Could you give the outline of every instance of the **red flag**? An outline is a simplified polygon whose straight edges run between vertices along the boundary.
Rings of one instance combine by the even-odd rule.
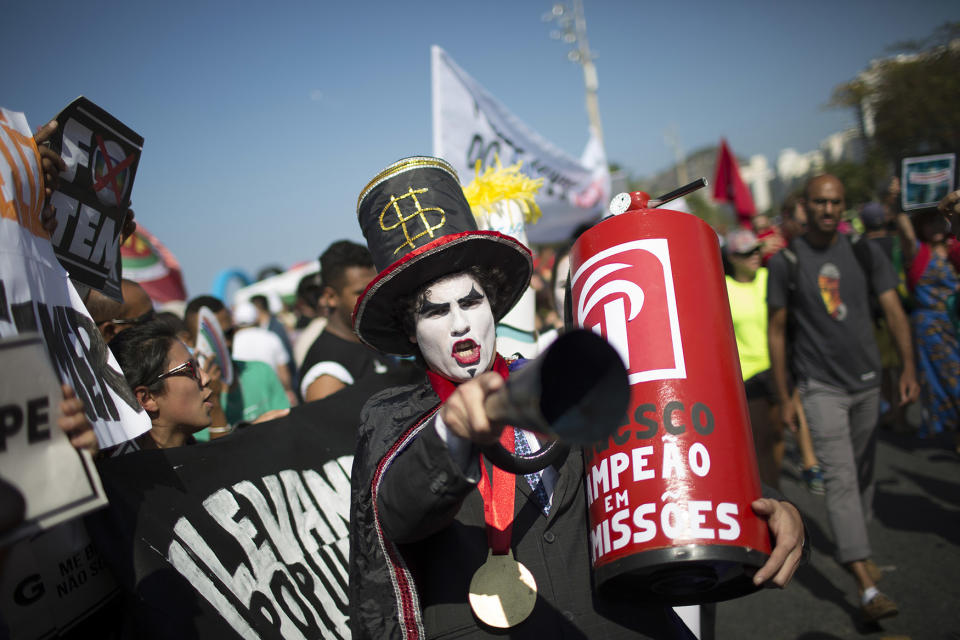
[[[187,296],[179,263],[170,251],[138,221],[136,231],[121,247],[123,277],[138,282],[144,289],[156,305],[172,301],[185,301]]]
[[[721,139],[717,157],[713,196],[716,201],[724,203],[728,202],[732,204],[741,222],[746,224],[756,211],[750,190],[741,179],[737,161],[733,154],[730,150],[725,139]]]

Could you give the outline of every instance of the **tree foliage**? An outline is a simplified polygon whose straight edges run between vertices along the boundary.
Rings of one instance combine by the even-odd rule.
[[[875,90],[874,106],[875,112],[875,140],[880,149],[891,159],[909,154],[945,150],[960,150],[960,47],[943,47],[903,62],[890,61],[883,66],[880,80]]]
[[[941,26],[925,39],[897,43],[891,49],[898,51],[908,51],[911,55],[902,55],[882,61],[869,72],[850,82],[835,88],[830,102],[832,106],[872,109],[875,128],[872,142],[876,150],[892,162],[905,155],[942,151],[960,151],[960,55],[960,22],[950,22]]]
[[[847,205],[853,207],[874,200],[881,199],[888,185],[891,173],[891,165],[877,149],[869,150],[863,162],[858,163],[845,161],[827,163],[824,167],[824,172],[835,176],[843,183],[845,190],[845,197]]]
[[[928,37],[918,40],[910,40],[900,41],[888,47],[887,50],[892,53],[908,52],[913,53],[919,53],[949,45],[955,39],[960,38],[960,21],[956,22],[946,22],[935,29]]]

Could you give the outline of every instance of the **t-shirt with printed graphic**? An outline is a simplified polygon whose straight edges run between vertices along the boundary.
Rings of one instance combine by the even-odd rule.
[[[354,384],[358,380],[368,375],[386,373],[392,365],[392,361],[362,343],[347,341],[325,330],[318,337],[308,351],[300,368],[300,393],[305,398],[308,387],[322,375],[330,375],[346,385]]]
[[[890,262],[877,245],[867,243],[871,252],[871,274],[866,274],[857,259],[850,242],[845,236],[839,236],[835,242],[823,249],[813,247],[802,237],[794,240],[791,247],[797,257],[796,276],[796,291],[790,292],[791,265],[783,252],[774,255],[768,266],[767,303],[771,309],[788,308],[792,329],[790,337],[793,370],[799,379],[813,379],[854,392],[880,386],[881,361],[874,337],[869,301],[868,276],[876,295],[896,287],[897,279]]]

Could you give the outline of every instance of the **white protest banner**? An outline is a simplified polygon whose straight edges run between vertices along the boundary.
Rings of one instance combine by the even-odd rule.
[[[0,338],[27,332],[38,332],[60,380],[72,386],[84,404],[86,414],[93,424],[101,447],[106,448],[134,438],[150,429],[150,421],[126,383],[120,369],[63,268],[54,254],[49,235],[42,227],[41,212],[44,197],[38,150],[24,115],[0,108]],[[15,370],[4,368],[1,379],[22,375]]]
[[[433,153],[451,163],[464,185],[473,178],[477,159],[485,167],[493,165],[495,155],[505,165],[523,162],[522,171],[532,178],[544,178],[544,184],[536,200],[544,214],[538,223],[526,229],[530,242],[543,243],[565,241],[577,226],[603,214],[610,197],[610,176],[602,146],[596,136],[592,135],[581,161],[576,160],[534,132],[510,112],[478,83],[455,64],[443,49],[434,45],[431,50],[432,66],[433,120]]]
[[[66,435],[57,425],[62,393],[38,334],[25,334],[0,340],[0,353],[5,369],[16,372],[16,376],[6,376],[0,388],[0,477],[20,491],[26,503],[25,520],[14,529],[0,534],[0,547],[19,539],[106,505],[106,498],[89,452],[74,449]]]
[[[122,227],[130,202],[130,196],[143,144],[143,138],[98,106],[81,96],[69,104],[56,118],[59,125],[50,146],[61,154],[67,167],[60,177],[60,186],[50,199],[57,212],[58,225],[52,240],[58,258],[74,279],[96,289],[117,300],[121,300],[119,258]]]

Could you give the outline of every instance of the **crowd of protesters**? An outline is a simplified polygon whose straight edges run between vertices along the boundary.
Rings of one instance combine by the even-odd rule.
[[[937,209],[909,215],[897,209],[899,185],[893,180],[879,202],[847,203],[842,183],[832,176],[815,176],[802,193],[784,202],[780,217],[756,216],[751,224],[719,237],[727,276],[726,280],[761,477],[772,488],[780,484],[787,432],[795,435],[802,475],[810,491],[825,494],[839,560],[854,575],[865,618],[871,621],[896,614],[895,602],[876,588],[882,575],[871,557],[864,524],[870,517],[873,489],[872,467],[878,424],[887,422],[916,430],[917,437],[930,437],[960,428],[960,351],[957,334],[957,301],[960,248],[952,234],[959,226],[960,191],[948,195]],[[141,437],[97,454],[116,457],[143,449],[166,449],[231,435],[238,426],[270,422],[298,404],[321,399],[365,379],[412,363],[385,357],[362,343],[353,330],[351,315],[357,300],[377,274],[366,247],[346,240],[333,242],[320,257],[321,272],[305,277],[284,309],[274,314],[263,296],[237,306],[205,294],[184,302],[183,314],[155,308],[138,283],[123,280],[121,303],[92,290],[85,300],[87,309],[117,360],[132,394],[150,418],[151,428]],[[567,246],[538,249],[532,285],[537,292],[539,332],[564,329],[563,292],[568,266]],[[197,354],[198,312],[204,306],[213,313],[232,353],[233,384],[224,384],[219,363]],[[76,447],[98,450],[71,389],[65,386],[62,425]],[[923,419],[908,426],[903,407],[915,402]],[[5,502],[0,524],[18,519],[17,511]],[[849,211],[859,213],[847,235],[839,231]],[[55,167],[59,159],[48,155],[46,168]]]
[[[910,215],[898,210],[899,182],[893,178],[881,202],[853,203],[858,219],[844,221],[847,205],[843,183],[831,175],[811,177],[800,197],[785,204],[782,228],[762,235],[757,227],[769,227],[766,221],[727,234],[724,250],[728,271],[727,285],[761,474],[766,483],[776,484],[782,469],[784,428],[796,432],[804,478],[811,491],[824,493],[829,523],[836,541],[836,559],[854,576],[864,617],[872,622],[899,612],[893,599],[876,588],[883,574],[872,559],[866,528],[873,511],[875,446],[881,420],[907,428],[903,407],[919,401],[921,420],[915,427],[918,438],[953,430],[955,452],[960,454],[960,351],[956,319],[960,246],[948,233],[955,219],[956,193],[945,198],[939,207]]]

